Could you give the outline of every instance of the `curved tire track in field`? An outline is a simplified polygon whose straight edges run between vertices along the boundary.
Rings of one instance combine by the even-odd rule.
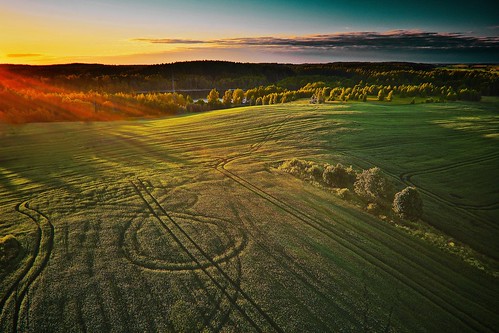
[[[353,243],[347,242],[344,238],[337,234],[338,230],[334,230],[327,226],[326,222],[314,218],[300,211],[254,185],[226,169],[222,162],[216,170],[245,188],[289,214],[336,242],[374,266],[380,269],[420,295],[453,316],[459,321],[471,328],[476,330],[480,330],[485,326],[467,313],[459,309],[439,296],[430,291],[418,282],[412,280],[375,256],[375,255],[358,246]],[[454,311],[448,311],[449,307]],[[493,329],[486,326],[489,329]]]
[[[418,186],[409,179],[403,174],[399,175],[384,170],[384,173],[393,179],[402,181],[405,185],[417,187],[420,192],[426,195],[431,198],[435,201],[457,210],[465,215],[471,219],[477,220],[481,222],[482,224],[495,229],[499,228],[499,226],[494,223],[487,220],[477,215],[473,212],[460,205],[441,197],[441,196],[434,192],[423,187]],[[364,163],[368,165],[373,165],[373,163],[363,158],[353,154],[342,151],[339,151],[339,153],[349,158],[353,158]],[[493,158],[488,155],[488,158],[492,159]]]
[[[126,254],[127,259],[133,263],[144,268],[154,270],[177,271],[191,271],[209,267],[213,264],[207,260],[200,260],[201,266],[193,262],[183,262],[185,261],[175,262],[170,260],[158,258],[151,258],[146,254],[141,253],[136,236],[144,221],[137,222],[131,221],[125,229],[122,243],[122,247]],[[226,262],[238,256],[244,249],[248,242],[247,235],[228,221],[222,219],[209,216],[191,214],[187,213],[171,212],[170,216],[177,219],[181,219],[183,223],[192,223],[202,225],[209,225],[213,226],[227,238],[227,242],[219,238],[220,243],[224,246],[224,250],[217,254],[212,260],[218,264]],[[148,183],[151,188],[150,182],[142,180],[138,180],[140,187],[145,188]],[[152,197],[153,193],[147,192]]]
[[[232,305],[223,303],[226,293],[230,293],[233,300],[237,302],[238,294],[237,290],[231,291],[227,290],[229,282],[225,281],[221,281],[222,289],[216,289],[220,292],[215,293],[206,286],[206,282],[201,279],[197,274],[203,269],[193,263],[177,263],[166,261],[161,264],[150,259],[145,255],[138,255],[140,258],[137,260],[137,254],[131,254],[125,243],[137,242],[135,237],[143,222],[139,222],[140,226],[134,227],[135,221],[131,220],[126,227],[120,241],[120,245],[124,252],[126,258],[131,262],[137,266],[155,271],[174,271],[193,272],[196,283],[200,286],[208,300],[212,306],[208,313],[198,313],[203,319],[203,328],[206,328],[213,332],[219,332],[228,321],[233,309]],[[246,246],[247,238],[243,233],[244,237],[239,244],[229,249],[223,258],[219,256],[214,260],[218,263],[224,263],[228,264],[230,259],[234,258],[238,261],[237,269],[235,273],[237,286],[240,286],[241,278],[241,264],[238,255],[241,250]],[[213,220],[220,220],[209,216],[205,216],[193,215],[185,213],[172,213],[172,215],[185,219],[191,218],[200,221],[204,219]],[[148,181],[142,181],[150,187],[156,188]],[[136,243],[135,248],[140,247]],[[138,253],[140,250],[133,249]],[[134,243],[128,246],[134,246]],[[234,253],[227,253],[230,251]]]
[[[42,213],[38,210],[30,207],[28,202],[24,202],[16,206],[17,211],[31,219],[37,225],[37,236],[34,250],[33,257],[28,263],[20,276],[9,289],[0,303],[0,308],[2,308],[2,322],[6,319],[4,313],[7,309],[7,305],[13,302],[12,332],[17,332],[19,319],[20,319],[24,300],[31,286],[41,274],[47,265],[54,245],[54,228],[47,216]]]
[[[199,277],[200,276],[196,276],[196,279],[200,285],[202,285],[205,293],[213,307],[211,307],[208,314],[203,317],[204,325],[200,330],[201,331],[206,328],[213,332],[220,332],[227,323],[233,310],[233,307],[230,301],[228,306],[224,306],[223,302],[224,300],[226,291],[229,292],[228,288],[230,283],[227,281],[222,281],[221,283],[223,290],[218,289],[219,293],[213,294]],[[234,261],[236,266],[235,268],[236,284],[240,287],[241,283],[242,269],[240,258],[236,257]],[[232,299],[236,303],[239,294],[237,290],[233,290]]]
[[[258,151],[265,143],[269,142],[276,133],[294,117],[292,115],[288,115],[281,121],[276,121],[273,129],[266,135],[265,135],[261,141],[250,146],[250,149],[246,152],[239,154],[230,158],[219,158],[211,165],[214,169],[220,172],[223,170],[228,172],[237,177],[237,176],[225,168],[227,164],[239,159],[250,156]],[[311,275],[301,269],[305,276],[304,276],[291,269],[289,271],[297,278],[310,288],[314,290],[315,293],[329,302],[324,293],[312,287],[312,283],[307,278],[311,279]],[[285,256],[280,252],[283,256],[278,260],[274,258],[279,264],[288,267],[282,260]],[[319,318],[317,318],[323,327],[329,330],[323,321]],[[229,176],[228,178],[245,187],[236,180]],[[293,266],[295,264],[293,260],[290,260]],[[309,309],[305,306],[304,310],[309,311]],[[228,176],[222,172],[223,176]],[[338,306],[335,303],[334,306]],[[313,316],[313,313],[309,314]]]
[[[254,318],[255,314],[261,320],[263,319],[276,332],[284,332],[274,321],[238,284],[228,273],[205,252],[172,217],[160,204],[139,179],[138,183],[131,182],[137,193],[144,202],[152,214],[161,224],[163,228],[177,243],[182,249],[201,269],[201,270],[221,292],[225,295],[227,299],[240,313],[257,332],[265,332],[268,330],[261,328]],[[249,307],[253,310],[251,314],[246,311],[238,304],[236,299],[229,293],[209,270],[202,264],[201,260],[207,260],[211,265],[210,269],[215,269],[232,288],[237,291],[243,300],[247,302]],[[186,239],[194,247],[195,251],[189,250],[185,244],[180,240],[179,235]],[[156,209],[167,218],[168,223],[163,220],[156,211]]]
[[[310,291],[318,296],[326,302],[330,308],[334,308],[338,311],[343,313],[346,317],[351,314],[339,307],[337,303],[327,296],[327,293],[323,286],[324,281],[319,278],[311,272],[298,263],[283,250],[277,246],[271,247],[265,244],[274,244],[274,240],[270,238],[267,234],[258,231],[258,226],[252,221],[248,219],[246,222],[252,230],[256,230],[257,235],[254,236],[254,238],[267,240],[263,242],[259,241],[255,241],[255,246],[259,247],[278,265],[285,269],[286,273],[291,275],[303,284]],[[292,296],[296,304],[301,304],[303,308],[307,313],[310,318],[315,318],[316,321],[322,325],[321,331],[330,331],[331,328],[326,324],[322,318],[308,308],[299,298]],[[245,223],[241,217],[237,208],[232,203],[230,206],[232,210],[241,224],[244,225]]]
[[[328,237],[373,265],[379,268],[420,295],[445,311],[467,326],[473,329],[483,329],[483,327],[492,328],[485,326],[467,313],[461,310],[427,289],[419,283],[410,279],[371,253],[337,235],[338,230],[334,230],[328,227],[327,223],[312,217],[300,211],[261,189],[234,173],[226,169],[226,165],[231,162],[240,158],[248,156],[255,152],[278,131],[272,131],[272,134],[265,137],[256,149],[251,148],[249,152],[241,154],[231,158],[221,158],[213,167],[224,176],[232,180],[270,203],[303,222],[314,229]],[[287,116],[278,128],[282,127],[289,119]],[[449,308],[454,311],[448,311]]]
[[[276,125],[270,125],[274,127],[266,134],[262,140],[256,143],[251,145],[250,148],[249,152],[246,154],[250,154],[257,151],[258,150],[267,142],[274,136],[274,134],[278,132],[292,117],[292,115],[287,115],[283,120],[275,122],[274,124]]]
[[[434,168],[428,172],[421,171],[416,173],[405,173],[398,176],[392,173],[386,172],[386,174],[398,180],[400,180],[406,185],[416,187],[423,193],[434,200],[457,210],[472,219],[479,220],[482,224],[494,229],[498,229],[499,227],[497,224],[486,219],[469,210],[470,209],[477,211],[486,211],[498,209],[499,203],[495,203],[481,206],[482,205],[462,205],[446,199],[430,189],[419,186],[413,182],[411,178],[416,175],[425,174],[436,172],[440,172],[476,163],[483,160],[490,160],[496,158],[496,156],[478,160],[478,162],[461,163],[457,166],[451,166],[443,167],[438,170],[434,171]],[[355,158],[360,159],[359,157],[353,156]],[[364,160],[364,162],[369,163],[368,161]]]
[[[248,151],[237,155],[230,158],[220,158],[215,161],[211,166],[220,172],[219,168],[223,168],[225,171],[225,167],[227,164],[239,159],[250,156],[255,153],[264,145],[272,139],[274,135],[286,125],[294,116],[292,115],[288,115],[282,120],[274,122],[273,127],[262,139],[262,140],[256,143],[251,145]],[[310,281],[307,281],[307,278],[303,276],[291,269],[289,271],[297,278],[312,289],[312,285]],[[280,252],[281,256],[280,260],[274,257],[274,258],[281,266],[290,267],[281,260],[287,256],[282,252]],[[314,292],[322,298],[327,299],[327,297],[320,291],[314,289]],[[317,318],[318,322],[320,322],[324,329],[328,330],[329,329],[321,319]],[[268,249],[261,244],[259,244],[263,249],[270,253]],[[303,273],[310,278],[310,274],[302,270],[302,274]],[[295,261],[287,259],[293,264],[291,265],[295,265]],[[305,310],[308,311],[310,310],[303,304]],[[313,313],[309,312],[309,314],[313,316]],[[238,217],[237,210],[235,212]]]
[[[137,225],[132,221],[126,229],[124,237],[124,250],[127,254],[127,259],[136,265],[144,268],[153,270],[176,271],[188,271],[199,270],[213,265],[207,260],[201,260],[201,266],[193,262],[176,262],[167,260],[163,260],[159,258],[150,258],[148,255],[140,253],[138,242],[135,237],[138,230],[141,229],[141,225]],[[231,235],[221,226],[205,217],[193,215],[176,213],[171,213],[171,216],[195,223],[199,222],[216,226],[230,241],[225,245],[228,245],[225,250],[212,259],[215,263],[220,264],[231,260],[239,255],[247,245],[248,240],[245,234],[238,233],[241,237],[237,240],[233,242]],[[210,218],[214,220],[219,220],[217,219]]]
[[[399,177],[404,183],[416,186],[411,178],[415,176],[434,173],[443,172],[454,169],[467,166],[471,166],[483,162],[487,162],[499,158],[499,153],[491,153],[484,156],[469,160],[441,166],[415,171],[406,172],[399,175]],[[454,202],[443,199],[448,202],[454,206],[476,210],[495,210],[499,208],[499,203],[495,203],[482,205],[474,205],[454,203]],[[436,195],[436,193],[430,192]]]

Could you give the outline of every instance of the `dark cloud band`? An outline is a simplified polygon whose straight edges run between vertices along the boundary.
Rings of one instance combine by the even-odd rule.
[[[398,30],[380,33],[376,32],[359,32],[302,36],[286,38],[270,37],[240,38],[201,40],[179,39],[157,39],[139,38],[133,40],[142,42],[172,44],[203,44],[236,47],[254,46],[263,47],[286,47],[332,49],[339,48],[377,50],[399,49],[410,50],[425,49],[462,51],[467,50],[480,50],[499,51],[499,37],[483,37],[471,36],[460,33],[449,33],[427,32],[415,30]]]

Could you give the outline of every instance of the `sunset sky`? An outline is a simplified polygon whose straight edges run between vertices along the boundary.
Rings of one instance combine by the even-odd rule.
[[[78,62],[116,64],[147,64],[206,59],[248,62],[284,62],[293,63],[347,61],[479,62],[499,62],[499,1],[446,1],[422,0],[408,3],[404,1],[296,1],[292,0],[242,1],[215,0],[193,1],[144,0],[140,1],[120,0],[0,0],[0,63],[45,64]]]

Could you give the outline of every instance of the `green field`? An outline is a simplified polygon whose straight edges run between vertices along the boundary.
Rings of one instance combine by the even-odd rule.
[[[18,258],[0,272],[0,332],[141,332],[194,331],[217,332],[493,332],[499,328],[499,286],[497,278],[499,253],[499,102],[493,98],[479,103],[456,103],[401,105],[378,103],[326,104],[322,105],[290,104],[231,109],[155,120],[122,122],[33,124],[0,127],[0,236],[13,233],[24,247]],[[295,157],[319,162],[351,164],[358,169],[379,166],[398,188],[414,184],[423,196],[425,211],[422,222],[460,245],[471,248],[488,266],[488,271],[481,270],[453,253],[365,212],[362,208],[338,198],[335,194],[274,168],[279,162]]]

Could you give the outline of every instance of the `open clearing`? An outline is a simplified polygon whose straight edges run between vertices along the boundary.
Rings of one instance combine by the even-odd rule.
[[[158,120],[100,123],[60,123],[2,127],[0,137],[0,234],[14,234],[25,248],[17,260],[1,273],[0,300],[0,331],[111,332],[175,331],[238,332],[360,332],[440,332],[495,331],[499,326],[499,285],[496,278],[427,242],[410,235],[319,188],[273,168],[279,162],[293,157],[365,168],[378,165],[400,187],[413,183],[422,192],[425,208],[424,221],[492,259],[499,260],[499,188],[499,117],[496,100],[473,103],[394,105],[370,103],[312,105],[292,104],[230,109]]]

